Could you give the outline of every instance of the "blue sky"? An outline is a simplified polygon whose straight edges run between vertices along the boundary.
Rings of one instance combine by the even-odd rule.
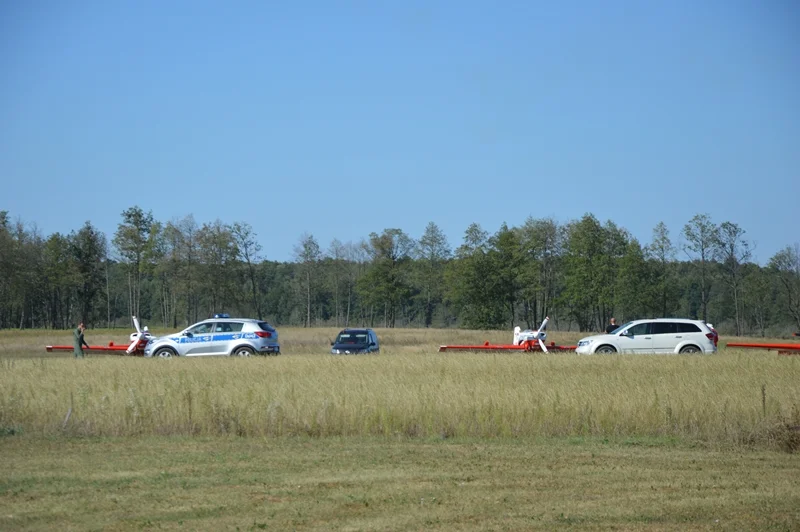
[[[739,224],[756,247],[756,258],[762,264],[783,247],[800,242],[797,213],[800,190],[800,4],[791,0],[490,2],[464,1],[317,1],[265,2],[12,0],[0,3],[0,208],[45,234],[77,230],[88,220],[111,238],[125,209],[137,205],[164,222],[193,215],[197,222],[251,223],[269,260],[289,261],[302,234],[313,234],[324,250],[333,239],[354,242],[387,228],[400,228],[416,239],[433,220],[457,248],[471,222],[494,234],[503,223],[519,226],[530,216],[568,222],[591,212],[602,221],[612,220],[646,244],[659,221],[667,224],[677,245],[683,225],[698,213]]]

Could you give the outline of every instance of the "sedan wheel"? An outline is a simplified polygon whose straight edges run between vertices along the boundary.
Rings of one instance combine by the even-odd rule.
[[[233,353],[233,356],[245,357],[249,357],[253,355],[255,353],[254,352],[251,348],[247,347],[240,347],[236,349],[235,349]]]

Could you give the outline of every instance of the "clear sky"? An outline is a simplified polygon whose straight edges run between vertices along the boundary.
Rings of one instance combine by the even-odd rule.
[[[416,239],[433,220],[456,248],[473,221],[492,234],[504,223],[518,227],[530,216],[568,222],[589,213],[625,228],[646,245],[657,223],[664,221],[678,245],[682,226],[698,213],[739,224],[756,247],[756,259],[763,264],[777,251],[800,240],[800,4],[794,0],[422,1],[110,1],[8,0],[0,4],[0,209],[46,234],[76,232],[87,220],[111,238],[125,209],[138,205],[164,223],[193,214],[197,222],[251,223],[269,260],[289,261],[302,234],[312,234],[324,250],[333,239],[356,242],[386,228],[399,228]]]

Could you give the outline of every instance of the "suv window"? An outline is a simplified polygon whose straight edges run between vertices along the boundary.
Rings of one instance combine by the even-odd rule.
[[[186,331],[193,335],[200,334],[206,334],[211,332],[212,327],[213,323],[201,323]]]
[[[652,334],[674,334],[678,332],[678,324],[674,322],[652,322]]]
[[[677,328],[678,328],[677,332],[682,333],[690,333],[701,332],[700,328],[696,324],[692,323],[677,323]]]
[[[650,329],[652,324],[649,322],[641,323],[633,326],[628,329],[628,334],[633,336],[640,335],[650,334]]]
[[[224,322],[220,323],[216,323],[215,332],[241,332],[244,324],[240,322]]]
[[[267,322],[263,322],[263,321],[258,323],[258,325],[262,330],[270,332],[275,332],[275,329]]]

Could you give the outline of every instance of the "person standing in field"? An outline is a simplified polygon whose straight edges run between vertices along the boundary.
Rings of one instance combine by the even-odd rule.
[[[89,346],[86,342],[84,337],[85,325],[83,322],[80,322],[77,328],[73,331],[74,339],[74,354],[75,358],[84,358],[84,353],[83,346],[85,346],[88,350]]]
[[[610,334],[611,333],[618,328],[618,326],[614,317],[612,317],[609,324],[606,328],[606,334]]]

